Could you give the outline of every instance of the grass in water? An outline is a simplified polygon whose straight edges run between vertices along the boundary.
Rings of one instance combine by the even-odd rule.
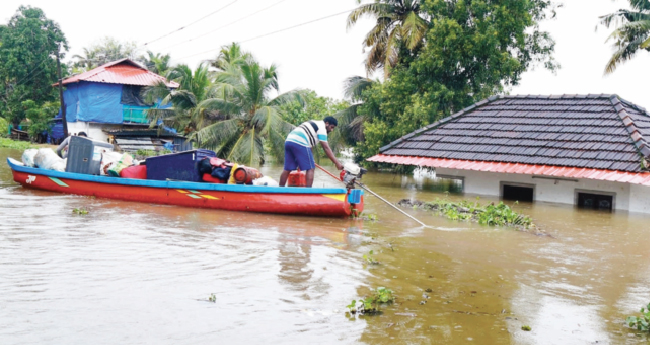
[[[487,205],[482,205],[478,202],[479,198],[474,202],[470,202],[465,200],[458,202],[453,202],[446,199],[437,199],[432,202],[427,202],[415,201],[404,199],[397,203],[399,206],[406,207],[420,208],[433,211],[445,216],[451,220],[470,221],[474,221],[484,225],[497,226],[511,226],[523,229],[528,229],[535,226],[530,217],[516,212],[509,206],[500,201],[498,204],[491,203]]]
[[[22,141],[17,141],[7,138],[0,138],[0,147],[3,148],[8,148],[12,149],[23,150],[31,148],[35,148],[36,146],[28,142]]]

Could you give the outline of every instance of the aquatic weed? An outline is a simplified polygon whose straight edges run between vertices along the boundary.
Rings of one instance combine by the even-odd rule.
[[[641,316],[628,316],[625,321],[629,325],[627,326],[635,328],[641,331],[650,332],[650,302],[646,307],[642,307],[640,310]]]
[[[83,208],[74,208],[72,211],[73,214],[84,215],[86,215],[90,212],[87,209]]]
[[[216,303],[216,296],[213,292],[209,297],[208,300],[209,302]]]
[[[395,298],[393,295],[393,291],[387,288],[383,287],[378,287],[377,289],[372,291],[370,295],[363,299],[358,301],[354,299],[347,307],[352,315],[357,313],[361,315],[365,314],[372,315],[381,313],[379,309],[381,305],[394,303]]]
[[[367,264],[373,265],[377,265],[380,263],[374,259],[373,254],[374,256],[374,251],[372,250],[371,249],[368,253],[363,255],[363,259],[365,260]]]

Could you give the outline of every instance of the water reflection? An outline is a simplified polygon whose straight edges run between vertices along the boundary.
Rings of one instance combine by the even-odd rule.
[[[3,162],[0,166],[0,278],[0,338],[3,344],[54,343],[268,343],[469,344],[562,344],[647,342],[622,325],[622,320],[650,301],[650,255],[647,249],[647,230],[650,217],[619,212],[613,214],[543,203],[521,203],[513,207],[532,216],[537,224],[553,237],[451,221],[419,210],[405,210],[433,227],[452,231],[424,229],[371,196],[366,197],[366,211],[378,216],[378,222],[238,213],[96,199],[23,189],[13,184],[9,170]],[[456,182],[423,175],[406,177],[374,172],[362,178],[373,191],[394,202],[406,197],[427,200],[446,197],[455,202],[465,198]],[[397,303],[384,309],[383,315],[350,319],[344,314],[345,305],[381,285],[396,291]],[[337,186],[336,181],[317,173],[315,185]],[[365,265],[362,256],[372,250],[380,265]],[[279,175],[281,167],[263,166],[262,172],[271,176]],[[85,207],[91,212],[86,216],[71,215],[72,208]],[[17,151],[0,149],[0,158],[21,156]],[[218,302],[207,302],[207,297],[214,293]],[[521,325],[531,325],[531,332],[521,331]],[[482,198],[482,202],[499,201],[494,198]]]

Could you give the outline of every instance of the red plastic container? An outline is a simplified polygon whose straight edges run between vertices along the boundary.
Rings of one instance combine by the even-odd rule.
[[[289,175],[287,183],[288,188],[289,187],[306,187],[306,175],[304,171],[292,171]]]
[[[125,168],[120,171],[120,176],[123,178],[144,179],[147,179],[147,166],[145,165],[136,165],[129,167]]]

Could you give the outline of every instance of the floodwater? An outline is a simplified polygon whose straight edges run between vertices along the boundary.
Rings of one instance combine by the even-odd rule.
[[[0,344],[302,344],[307,343],[324,344],[647,344],[650,338],[626,327],[622,320],[650,302],[650,217],[636,214],[597,212],[550,204],[521,204],[515,207],[529,215],[549,236],[452,221],[423,211],[406,210],[434,228],[423,228],[373,197],[366,196],[366,214],[377,215],[377,221],[317,218],[239,213],[97,199],[23,189],[13,182],[5,157],[20,158],[20,152],[0,148]],[[393,203],[405,197],[426,200],[445,197],[442,191],[458,189],[426,178],[401,177],[386,173],[371,173],[363,178],[369,187]],[[344,306],[379,286],[393,289],[397,303],[383,307],[382,315],[351,317]],[[317,172],[315,186],[336,185],[324,173]],[[372,250],[380,265],[367,265],[362,256]],[[261,172],[277,178],[279,167],[266,167]],[[73,208],[87,207],[88,215],[73,215]],[[451,193],[449,199],[460,200],[464,196]],[[521,330],[522,325],[531,326],[531,331]],[[214,293],[215,303],[207,301]]]

